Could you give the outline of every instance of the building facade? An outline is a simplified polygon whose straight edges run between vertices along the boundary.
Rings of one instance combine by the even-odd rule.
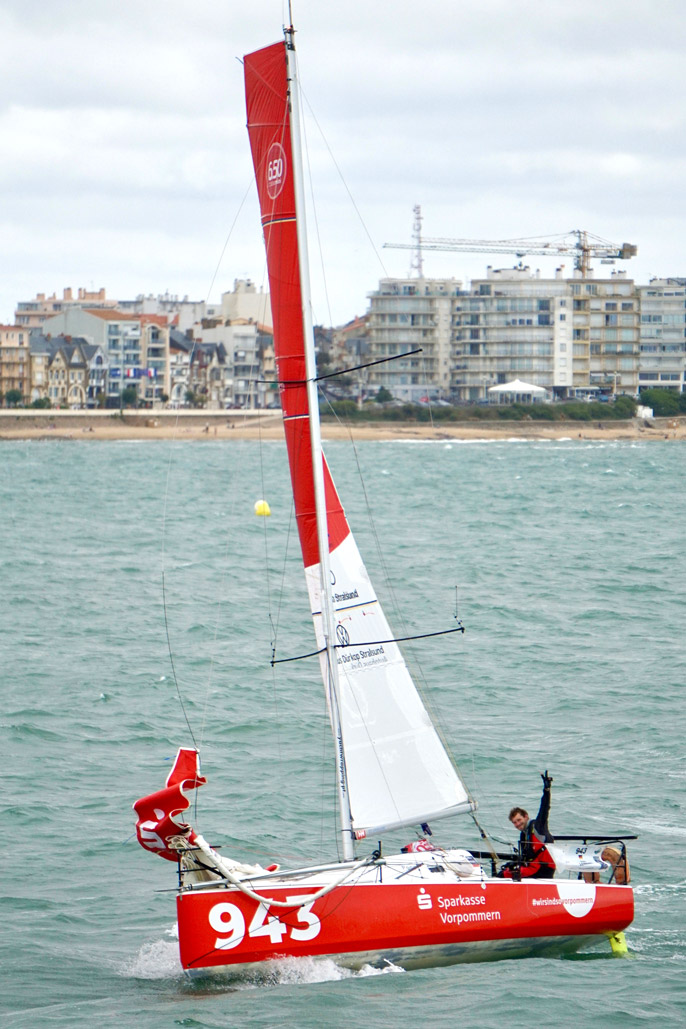
[[[686,279],[682,278],[653,279],[648,285],[638,287],[640,302],[640,330],[639,385],[640,389],[653,388],[668,389],[683,393],[686,389]]]
[[[455,298],[460,294],[460,282],[454,279],[407,279],[382,279],[376,292],[369,294],[370,306],[367,318],[370,361],[384,361],[368,369],[368,388],[373,394],[383,387],[399,400],[413,402],[444,397],[449,394],[451,385],[452,347],[452,321]]]
[[[41,330],[47,320],[61,314],[71,308],[113,308],[117,306],[117,301],[106,298],[106,290],[102,288],[96,291],[90,291],[79,288],[75,296],[72,288],[65,288],[60,299],[54,293],[49,296],[40,292],[33,300],[18,302],[15,314],[16,323],[29,330]]]
[[[101,347],[90,344],[83,340],[53,341],[47,367],[47,394],[52,406],[78,409],[99,407],[106,394],[107,368],[105,358]]]
[[[369,361],[385,361],[369,371],[370,392],[384,385],[397,400],[449,399],[464,403],[487,402],[489,388],[517,379],[546,390],[551,396],[563,399],[639,392],[640,292],[624,271],[599,279],[591,274],[566,276],[563,266],[549,279],[521,265],[510,269],[487,269],[486,277],[474,279],[465,291],[456,280],[382,279],[377,292],[371,294],[368,318]],[[408,353],[421,348],[421,354]]]
[[[54,337],[60,335],[83,338],[87,342],[102,349],[107,369],[106,404],[111,407],[121,407],[123,390],[128,386],[135,386],[140,401],[150,404],[162,401],[170,392],[169,329],[163,316],[127,314],[112,308],[91,309],[71,307],[60,314],[46,320],[43,325],[43,333]]]
[[[456,300],[454,319],[455,339],[452,393],[459,401],[470,402],[485,400],[488,388],[516,378],[546,389],[559,398],[608,393],[636,393],[638,389],[639,329],[639,305],[634,284],[622,271],[604,279],[567,277],[561,267],[553,278],[541,278],[539,273],[522,266],[513,269],[487,270],[487,278],[473,280],[469,293]]]
[[[30,364],[29,333],[20,325],[0,325],[0,397],[4,403],[8,393],[12,396],[20,395],[20,403],[28,401],[30,392]]]

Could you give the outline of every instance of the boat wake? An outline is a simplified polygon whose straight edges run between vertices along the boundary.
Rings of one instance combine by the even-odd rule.
[[[233,990],[252,989],[268,986],[311,984],[400,973],[406,971],[388,960],[383,968],[366,965],[356,971],[337,964],[333,958],[325,958],[305,957],[286,957],[264,962],[257,968],[250,969],[237,967],[208,970],[204,969],[191,976],[196,987],[200,985],[200,980],[212,980],[214,989],[222,985]],[[191,977],[183,969],[179,959],[178,943],[174,940],[158,940],[144,945],[131,960],[120,969],[120,974],[126,978],[145,980],[167,980],[174,979],[188,981]]]
[[[367,965],[358,970],[353,970],[339,965],[333,958],[286,957],[263,963],[264,967],[259,968],[250,975],[243,973],[241,977],[246,987],[305,984],[312,984],[398,973],[405,973],[403,969],[389,962],[382,968],[377,968]]]
[[[149,980],[185,978],[185,974],[181,965],[179,957],[178,942],[172,941],[160,940],[143,945],[134,957],[121,968],[120,973],[123,977],[144,980]]]

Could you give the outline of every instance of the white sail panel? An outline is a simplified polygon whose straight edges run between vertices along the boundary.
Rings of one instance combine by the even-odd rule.
[[[330,555],[339,683],[340,720],[353,830],[368,833],[422,822],[451,814],[472,810],[474,806],[436,731],[418,693],[397,643],[388,642],[393,637],[351,533]],[[305,569],[319,647],[323,646],[319,564]],[[322,655],[323,672],[327,655]]]

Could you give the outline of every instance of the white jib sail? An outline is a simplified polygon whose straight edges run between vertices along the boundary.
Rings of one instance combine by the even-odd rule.
[[[394,638],[351,533],[330,556],[340,695],[340,717],[353,829],[359,836],[472,810],[475,806],[451,761],[422,702],[397,643],[385,642]],[[319,564],[305,570],[318,644],[323,647]]]

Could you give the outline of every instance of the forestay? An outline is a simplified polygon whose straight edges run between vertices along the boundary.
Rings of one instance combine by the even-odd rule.
[[[357,836],[471,810],[474,806],[424,707],[378,601],[353,538],[325,460],[322,457],[334,619],[338,714],[352,829]],[[305,349],[306,338],[301,285],[302,259],[299,255],[289,101],[289,75],[285,43],[278,43],[245,57],[245,71],[248,125],[265,238],[274,328],[274,345],[297,521],[318,647],[324,646],[320,567]],[[322,655],[322,673],[327,682],[327,657]]]

